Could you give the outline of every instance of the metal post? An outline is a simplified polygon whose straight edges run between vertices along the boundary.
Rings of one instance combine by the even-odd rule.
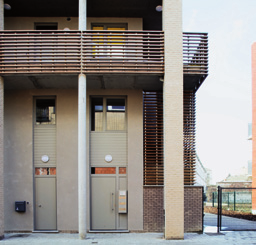
[[[219,204],[220,198],[220,186],[218,186],[218,207],[216,208],[218,208],[217,223],[217,231],[219,234],[220,230],[220,202]]]
[[[236,210],[236,206],[235,208],[236,204],[236,192],[234,190],[234,211]]]
[[[228,195],[228,209],[229,207],[229,192],[227,193]]]
[[[212,192],[212,207],[214,207],[214,192]]]

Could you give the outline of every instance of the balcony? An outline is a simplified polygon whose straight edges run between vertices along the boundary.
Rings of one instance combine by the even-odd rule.
[[[76,31],[0,31],[0,75],[4,76],[24,74],[36,75],[41,74],[78,74],[82,72],[86,74],[141,74],[164,75],[164,32],[160,31],[88,31],[84,32]],[[189,83],[189,77],[192,85],[196,81],[203,81],[206,77],[208,73],[208,37],[206,33],[183,33],[183,51],[184,77]]]

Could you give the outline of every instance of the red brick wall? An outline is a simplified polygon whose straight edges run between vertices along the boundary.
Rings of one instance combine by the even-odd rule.
[[[163,198],[164,194],[163,191],[164,191],[163,187],[155,186],[154,187],[150,186],[144,186],[144,202],[143,206],[144,208],[143,212],[144,218],[143,217],[144,225],[144,232],[164,232],[164,208],[163,210],[164,204]],[[195,186],[185,186],[184,189],[184,232],[199,232],[203,231],[203,209],[202,200],[203,188]]]
[[[144,189],[143,211],[143,213],[144,231],[149,232],[163,232],[164,228],[164,208],[163,210],[164,205],[163,198],[164,194],[163,191],[163,187],[156,186],[152,187],[149,187],[145,186]]]
[[[184,228],[185,232],[202,232],[203,230],[203,206],[202,199],[203,191],[203,187],[199,186],[185,186],[184,189]]]

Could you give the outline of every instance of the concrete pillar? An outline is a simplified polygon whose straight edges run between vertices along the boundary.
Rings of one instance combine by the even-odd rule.
[[[4,236],[4,81],[3,77],[0,77],[0,241]],[[0,30],[4,30],[4,0],[0,0]]]
[[[79,0],[79,30],[84,31],[87,29],[87,1],[85,0]]]
[[[165,72],[163,88],[164,110],[164,192],[165,218],[165,239],[184,239],[184,186],[183,141],[183,60],[182,37],[182,0],[163,0],[163,29],[165,37]]]
[[[86,225],[87,221],[86,220],[86,212],[87,208],[86,201],[86,192],[87,188],[86,181],[88,174],[86,170],[86,77],[82,72],[79,76],[78,87],[78,189],[79,187],[78,194],[78,202],[79,208],[78,206],[79,212],[78,211],[79,219],[79,239],[85,239],[87,230]],[[87,6],[87,0],[79,0],[79,31],[85,31],[86,29],[87,21],[86,23],[87,18],[87,14],[86,10]]]
[[[252,53],[251,57],[252,61],[252,187],[255,188],[256,188],[256,43],[253,43],[252,48]],[[256,189],[254,190],[252,190],[252,212],[255,216],[256,214]]]
[[[87,177],[86,166],[86,77],[84,74],[80,74],[78,83],[78,188],[79,188],[78,192],[79,206],[79,235],[80,239],[85,239],[86,237],[86,181]]]

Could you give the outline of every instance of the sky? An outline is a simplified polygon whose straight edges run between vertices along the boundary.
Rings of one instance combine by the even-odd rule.
[[[209,40],[209,67],[208,76],[197,92],[197,135],[196,139],[197,147],[197,153],[204,166],[212,170],[212,185],[216,182],[224,179],[230,174],[237,174],[238,169],[248,165],[248,160],[251,160],[251,141],[248,140],[248,123],[252,121],[251,88],[251,44],[256,41],[256,0],[183,0],[183,32],[207,32]]]

